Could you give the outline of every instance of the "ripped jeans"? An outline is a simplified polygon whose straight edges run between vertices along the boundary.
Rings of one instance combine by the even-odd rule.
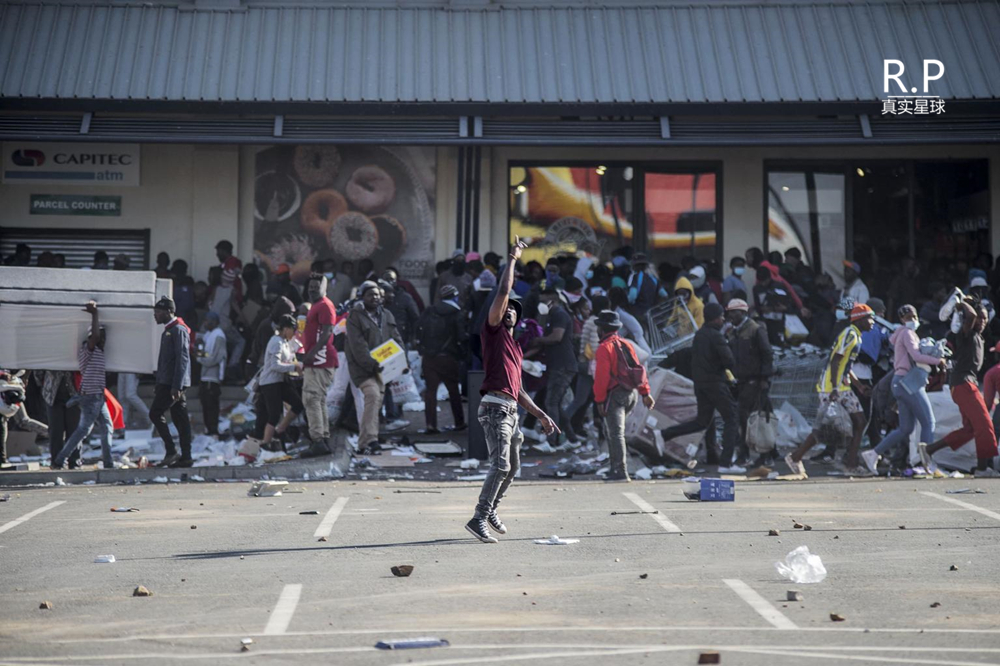
[[[494,402],[481,403],[478,412],[478,419],[484,431],[488,449],[490,466],[475,511],[475,518],[484,518],[494,511],[520,468],[520,450],[524,439],[518,424],[518,415],[517,404],[512,401],[508,404],[501,404]]]

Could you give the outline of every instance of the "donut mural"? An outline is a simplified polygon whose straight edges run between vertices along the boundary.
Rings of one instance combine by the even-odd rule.
[[[304,145],[266,147],[256,154],[254,190],[254,246],[257,262],[271,272],[284,262],[290,266],[293,282],[304,282],[313,261],[329,259],[356,264],[371,259],[377,272],[394,265],[403,279],[425,286],[432,276],[434,263],[436,157],[435,148],[362,146]]]

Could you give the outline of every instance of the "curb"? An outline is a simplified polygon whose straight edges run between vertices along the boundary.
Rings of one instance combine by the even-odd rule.
[[[211,466],[176,469],[166,469],[150,468],[138,469],[27,471],[0,472],[0,487],[12,487],[56,483],[56,478],[60,476],[67,486],[92,482],[99,484],[113,484],[150,482],[157,477],[166,477],[172,482],[188,482],[196,475],[207,481],[282,479],[322,479],[343,478],[350,465],[350,457],[345,446],[338,446],[334,454],[307,460],[294,460],[256,466]]]

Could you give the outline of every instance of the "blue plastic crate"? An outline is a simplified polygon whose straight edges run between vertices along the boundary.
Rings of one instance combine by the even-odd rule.
[[[700,484],[700,501],[735,501],[735,482],[731,480],[726,480],[711,478],[702,478]]]

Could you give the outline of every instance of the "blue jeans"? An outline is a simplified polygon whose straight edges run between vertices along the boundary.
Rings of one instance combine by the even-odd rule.
[[[924,387],[918,393],[912,394],[902,386],[903,375],[897,375],[892,379],[891,390],[897,401],[899,416],[899,426],[885,437],[875,448],[876,453],[884,455],[898,445],[907,443],[917,421],[921,426],[921,441],[934,442],[935,417]]]
[[[77,427],[53,461],[53,466],[60,467],[72,453],[78,449],[84,439],[88,437],[96,425],[102,448],[102,458],[106,469],[112,468],[111,442],[113,431],[113,426],[110,413],[105,402],[105,395],[101,394],[79,396],[80,418]]]

